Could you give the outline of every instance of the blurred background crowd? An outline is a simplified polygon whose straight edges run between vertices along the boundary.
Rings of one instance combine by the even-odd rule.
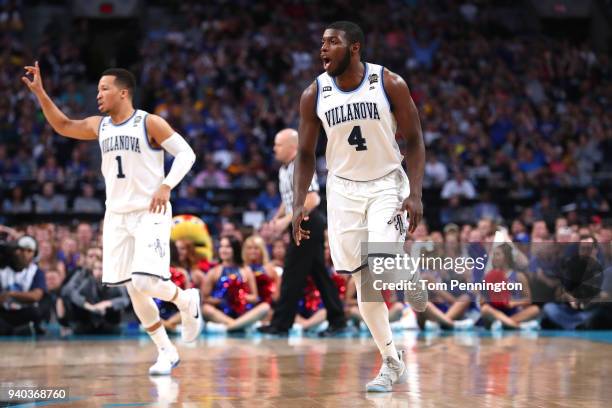
[[[67,6],[64,1],[31,2],[0,0],[0,222],[37,238],[37,262],[45,278],[31,280],[45,285],[46,317],[58,316],[57,299],[65,285],[80,285],[82,292],[101,296],[102,305],[78,297],[63,300],[60,318],[80,319],[70,305],[101,316],[129,305],[122,290],[99,288],[100,220],[104,210],[104,185],[99,172],[99,146],[58,137],[45,121],[32,96],[19,80],[24,65],[39,60],[46,90],[66,114],[73,118],[95,114],[95,89],[100,71],[115,64],[133,70],[139,81],[135,106],[165,117],[190,143],[199,157],[192,171],[173,193],[173,212],[194,214],[205,220],[217,249],[222,237],[232,236],[241,242],[253,234],[262,238],[276,267],[282,267],[282,253],[288,237],[268,224],[280,203],[272,145],[275,133],[285,127],[297,127],[299,94],[321,70],[317,52],[325,24],[337,19],[355,20],[366,32],[365,59],[387,67],[405,77],[420,112],[427,152],[424,187],[425,224],[411,240],[444,243],[455,230],[460,244],[489,240],[496,227],[487,229],[480,224],[506,225],[511,242],[527,244],[594,240],[605,250],[597,258],[609,261],[612,153],[612,66],[608,44],[594,41],[589,24],[575,23],[569,31],[563,22],[535,21],[526,2],[387,0],[379,3],[329,2],[226,2],[147,2],[146,17],[115,21],[99,20],[61,13]],[[186,283],[203,288],[207,268],[220,261],[217,254],[194,274],[181,254]],[[324,136],[318,149],[317,172],[325,193]],[[610,2],[600,1],[601,18],[610,18]],[[49,7],[46,20],[35,13],[37,7]],[[116,326],[121,319],[118,314],[109,320]],[[532,264],[525,271],[538,275]],[[101,328],[108,319],[97,319]]]

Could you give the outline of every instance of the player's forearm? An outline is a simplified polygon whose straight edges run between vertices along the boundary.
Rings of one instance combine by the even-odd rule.
[[[59,134],[63,136],[68,136],[66,133],[67,127],[70,123],[70,119],[61,111],[44,90],[41,92],[36,94],[42,110],[45,117],[54,130]]]
[[[406,138],[406,151],[405,153],[407,173],[410,185],[410,194],[414,196],[422,196],[422,186],[425,163],[425,148],[422,135],[420,129],[415,129],[410,137]]]
[[[162,183],[170,187],[170,189],[174,188],[184,177],[188,173],[195,161],[196,157],[194,152],[188,144],[178,133],[175,133],[162,143],[162,147],[167,151],[174,156],[174,161],[168,174]]]
[[[293,207],[294,209],[303,206],[305,202],[307,192],[313,177],[315,166],[315,154],[306,154],[299,150],[295,159],[294,186],[294,196]]]

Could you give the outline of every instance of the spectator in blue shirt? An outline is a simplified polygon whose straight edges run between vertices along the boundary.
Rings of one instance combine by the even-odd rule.
[[[280,206],[281,200],[277,187],[276,183],[272,181],[268,181],[266,184],[266,189],[257,197],[256,201],[257,209],[265,212],[268,218],[275,213],[276,209]]]

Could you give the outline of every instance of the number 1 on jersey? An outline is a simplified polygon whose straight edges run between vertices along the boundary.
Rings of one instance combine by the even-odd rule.
[[[348,138],[348,143],[353,146],[356,146],[356,151],[362,151],[367,150],[366,141],[366,139],[362,137],[360,126],[355,126],[352,130]]]
[[[118,165],[118,169],[117,178],[124,178],[126,177],[124,173],[123,173],[121,156],[117,155],[119,156],[116,156],[116,160]]]

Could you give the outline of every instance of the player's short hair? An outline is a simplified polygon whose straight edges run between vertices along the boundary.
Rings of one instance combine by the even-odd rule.
[[[336,21],[327,26],[327,29],[333,29],[345,32],[344,33],[350,45],[359,41],[362,50],[365,46],[365,36],[363,30],[356,24],[352,22],[348,21]]]
[[[127,88],[130,96],[133,97],[136,84],[136,80],[133,74],[129,70],[121,68],[110,68],[105,70],[102,74],[102,76],[115,76],[115,84],[120,87]]]

